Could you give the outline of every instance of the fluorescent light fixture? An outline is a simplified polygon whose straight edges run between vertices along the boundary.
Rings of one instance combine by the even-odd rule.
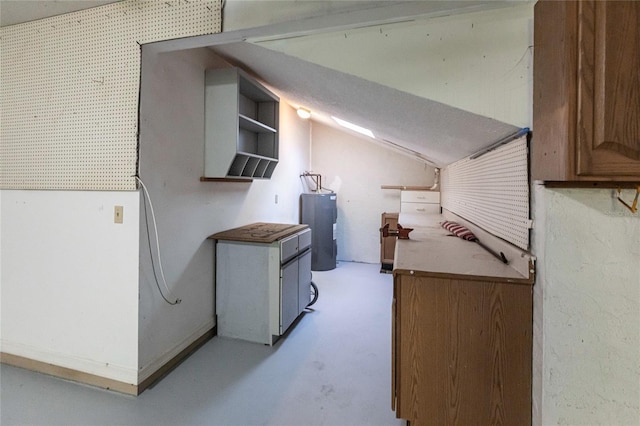
[[[338,118],[334,116],[332,116],[333,121],[334,120],[340,125],[351,130],[367,136],[371,138],[375,138],[375,137],[371,130],[362,127],[346,121]]]
[[[299,117],[305,119],[309,119],[311,116],[311,111],[305,108],[301,107],[300,106],[297,110],[297,113]]]

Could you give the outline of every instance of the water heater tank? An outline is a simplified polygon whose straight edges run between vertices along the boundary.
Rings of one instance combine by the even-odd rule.
[[[311,269],[314,271],[323,271],[335,269],[337,256],[336,228],[337,216],[337,195],[333,193],[306,193],[301,195],[300,201],[301,207],[300,223],[309,225],[312,231],[312,236]]]

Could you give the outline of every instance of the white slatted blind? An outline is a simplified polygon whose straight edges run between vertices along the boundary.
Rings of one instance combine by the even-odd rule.
[[[221,30],[221,0],[180,0],[158,1],[127,0],[103,6],[0,29],[0,189],[133,190],[137,184],[131,176],[136,172],[137,154],[138,98],[140,78],[140,44],[189,36],[215,33]]]
[[[529,212],[528,152],[526,136],[523,137],[472,160],[467,158],[447,166],[442,172],[442,206],[491,233],[527,251],[529,245],[529,231],[530,227]]]

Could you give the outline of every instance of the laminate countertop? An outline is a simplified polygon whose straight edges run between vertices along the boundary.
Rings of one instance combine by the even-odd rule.
[[[533,275],[525,276],[509,265],[503,263],[477,243],[468,241],[451,235],[449,231],[442,228],[441,223],[446,220],[442,214],[408,214],[400,213],[399,222],[404,228],[413,228],[409,235],[409,239],[397,239],[394,261],[394,275],[399,273],[462,279],[499,279],[503,281],[533,285]]]
[[[294,234],[309,227],[305,224],[292,224],[270,223],[259,222],[227,230],[214,234],[208,237],[210,239],[232,241],[260,243],[265,243],[269,244]]]

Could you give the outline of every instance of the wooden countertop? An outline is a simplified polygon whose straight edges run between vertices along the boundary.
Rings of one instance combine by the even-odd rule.
[[[470,242],[454,236],[439,225],[446,219],[441,215],[437,214],[429,215],[411,215],[401,214],[401,226],[415,229],[409,234],[410,240],[397,239],[393,273],[397,273],[445,277],[449,278],[486,279],[498,278],[502,281],[533,284],[533,279],[523,275],[515,269],[501,262],[475,242]]]
[[[309,227],[305,224],[291,224],[269,223],[258,222],[240,227],[227,230],[214,234],[208,237],[210,239],[245,242],[266,243],[272,243]]]

